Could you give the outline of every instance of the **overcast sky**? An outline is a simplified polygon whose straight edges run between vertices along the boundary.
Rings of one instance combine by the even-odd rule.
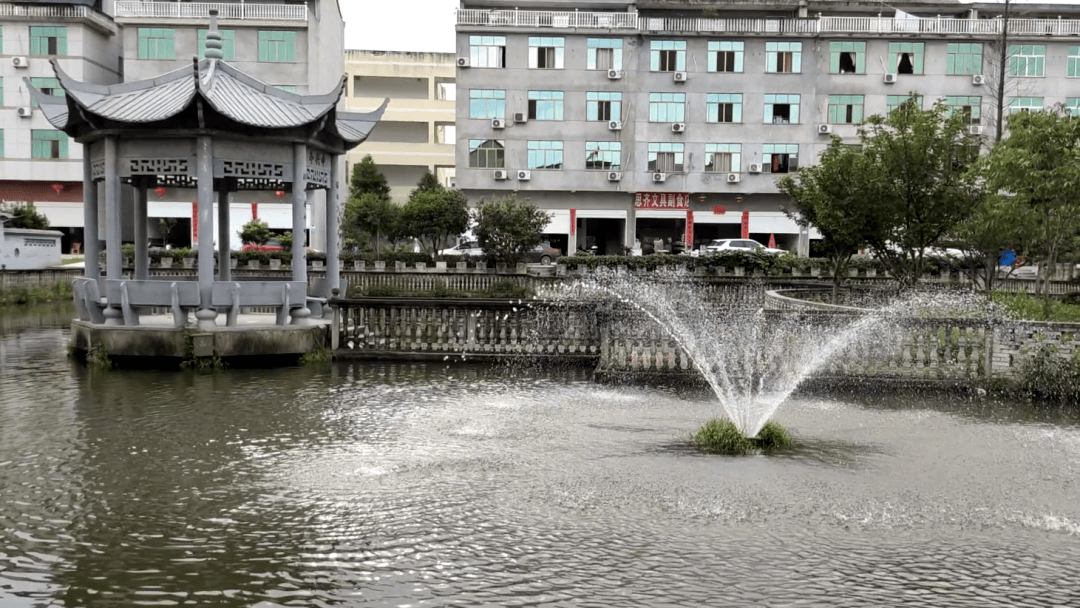
[[[457,5],[456,0],[340,0],[340,5],[346,25],[345,30],[345,48],[353,50],[381,50],[447,52],[454,52],[454,10]]]

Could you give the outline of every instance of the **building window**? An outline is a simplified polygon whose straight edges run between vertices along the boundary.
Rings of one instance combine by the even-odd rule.
[[[741,170],[741,144],[705,144],[705,171],[711,173],[739,173]]]
[[[296,33],[292,31],[258,31],[258,62],[295,62],[295,39]]]
[[[505,68],[506,44],[504,36],[470,36],[470,67],[483,68]]]
[[[947,108],[946,114],[950,117],[955,114],[959,113],[963,118],[964,124],[977,125],[981,123],[981,97],[977,96],[946,96],[945,101]]]
[[[739,73],[743,72],[744,43],[733,41],[709,41],[708,46],[708,72],[732,72]]]
[[[586,142],[586,153],[585,168],[588,170],[621,170],[621,142]]]
[[[684,144],[680,143],[654,143],[648,144],[648,170],[651,172],[660,172],[665,173],[682,172],[684,165]]]
[[[155,59],[170,60],[175,59],[175,30],[167,28],[138,28],[138,59]]]
[[[587,92],[586,96],[587,102],[587,120],[592,121],[608,121],[613,120],[617,121],[621,120],[621,93],[617,92]]]
[[[622,70],[622,39],[587,39],[587,69],[592,70],[607,70],[611,69]]]
[[[684,122],[685,118],[685,94],[681,93],[650,93],[649,99],[650,103],[649,110],[649,118],[650,122]]]
[[[562,169],[563,157],[563,141],[535,141],[531,140],[527,142],[528,154],[528,169]]]
[[[0,77],[0,106],[4,106],[4,94],[3,79],[4,78]],[[2,44],[2,40],[0,40],[0,44]]]
[[[30,55],[67,55],[67,27],[45,26],[30,26]]]
[[[561,91],[528,91],[528,118],[535,120],[563,120],[563,103],[564,93]]]
[[[801,73],[801,60],[802,42],[766,42],[766,73]]]
[[[1064,104],[1066,115],[1072,117],[1080,117],[1080,97],[1074,97],[1072,98],[1067,98]]]
[[[222,51],[224,60],[233,61],[235,54],[235,30],[218,30],[222,37]],[[206,46],[206,36],[209,30],[201,29],[198,32],[198,56],[200,59],[205,58]]]
[[[56,97],[64,97],[65,93],[60,84],[58,78],[46,77],[31,77],[31,84],[44,94]],[[32,97],[31,102],[33,106],[38,106],[37,100]],[[2,96],[0,96],[0,105],[2,105]],[[0,80],[0,85],[2,85],[2,80]]]
[[[505,162],[505,141],[501,140],[481,140],[471,139],[469,142],[470,149],[469,154],[469,168],[504,168]]]
[[[792,94],[773,94],[764,96],[765,101],[764,110],[764,122],[768,124],[797,124],[799,121],[799,106],[800,96]]]
[[[832,124],[853,124],[862,122],[863,118],[864,99],[864,95],[829,95],[828,118],[828,122]]]
[[[798,167],[797,157],[798,155],[798,144],[763,144],[763,171],[770,173],[787,173],[796,171]]]
[[[911,42],[893,42],[889,44],[889,64],[896,74],[923,74],[924,43]]]
[[[666,72],[685,71],[686,51],[686,41],[652,41],[650,44],[650,70],[655,71]]]
[[[1028,112],[1038,112],[1043,110],[1043,97],[1015,97],[1009,99],[1009,113]]]
[[[834,74],[865,74],[865,42],[849,41],[835,42],[830,42],[830,72]]]
[[[947,75],[967,75],[982,74],[982,59],[983,48],[981,43],[948,43],[947,48]]]
[[[484,119],[499,118],[505,118],[505,98],[506,94],[504,90],[485,90],[473,89],[469,91],[470,103],[470,118]]]
[[[1080,77],[1080,46],[1068,46],[1067,69],[1067,77],[1074,78]]]
[[[68,158],[68,136],[61,131],[51,130],[32,130],[32,158],[39,159],[59,159]]]
[[[529,67],[535,69],[562,69],[564,61],[564,37],[529,37]]]
[[[296,93],[298,88],[294,85],[274,85],[276,89],[284,92],[291,93]]]
[[[1009,72],[1010,76],[1039,77],[1044,76],[1045,53],[1045,45],[1010,45]]]
[[[0,128],[0,158],[4,158],[4,130]]]
[[[706,116],[707,122],[720,123],[742,123],[742,94],[706,94]]]
[[[891,95],[887,97],[886,117],[890,114],[906,101],[911,99],[911,95]],[[923,95],[915,95],[915,101],[917,108],[922,109],[923,105]]]

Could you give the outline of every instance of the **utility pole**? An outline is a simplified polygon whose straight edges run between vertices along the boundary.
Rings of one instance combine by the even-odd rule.
[[[1008,58],[1010,54],[1008,48],[1008,31],[1010,19],[1011,0],[1005,0],[1005,5],[999,42],[999,69],[997,86],[996,129],[995,142],[1002,140],[1004,124],[1005,90]]]

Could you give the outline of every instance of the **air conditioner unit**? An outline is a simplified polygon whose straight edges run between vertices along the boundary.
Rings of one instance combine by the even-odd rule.
[[[832,125],[826,124],[819,124],[818,127],[818,134],[832,134]]]
[[[458,57],[456,63],[457,67],[465,68],[470,67],[469,58],[467,57]]]
[[[673,73],[674,82],[685,82],[688,80],[688,76],[687,72],[678,71]]]
[[[531,172],[527,170],[519,170],[517,173],[517,179],[521,181],[527,181],[531,179]]]
[[[622,122],[613,120],[608,122],[608,126],[609,130],[616,131],[622,129]]]
[[[508,172],[505,170],[498,169],[493,171],[493,176],[495,180],[504,180],[508,179]]]
[[[985,75],[977,74],[972,76],[972,85],[981,85],[985,84]]]
[[[30,118],[33,112],[33,108],[29,106],[23,107],[17,107],[17,116],[24,118]]]
[[[13,67],[20,68],[27,68],[29,65],[29,61],[28,57],[24,56],[16,56],[11,59]]]
[[[513,116],[515,123],[523,123],[527,122],[528,116],[527,118],[527,113],[523,112],[515,112]]]
[[[686,128],[685,123],[672,123],[671,128],[672,132],[677,133],[681,133],[685,132]]]
[[[893,84],[897,82],[897,74],[888,73],[884,75],[883,81],[887,84]]]
[[[983,126],[969,126],[969,134],[974,135],[982,135],[984,130]]]
[[[621,79],[624,73],[620,70],[612,69],[608,69],[607,75],[609,79],[614,80]]]
[[[762,173],[762,164],[758,163],[751,163],[748,167],[748,173]]]
[[[494,129],[505,129],[505,119],[497,118],[492,118],[491,121],[491,127]]]
[[[655,183],[661,183],[665,182],[666,178],[666,173],[652,173],[652,181]]]
[[[731,183],[738,183],[741,181],[741,177],[738,173],[727,174],[726,182]]]
[[[607,174],[608,181],[621,181],[621,172],[612,171]]]

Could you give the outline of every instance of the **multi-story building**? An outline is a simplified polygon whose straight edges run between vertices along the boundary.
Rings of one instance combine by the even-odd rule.
[[[517,193],[554,214],[546,236],[566,252],[594,246],[603,254],[641,246],[646,252],[682,241],[698,244],[713,238],[739,238],[744,232],[764,243],[773,235],[779,247],[801,250],[798,226],[781,212],[785,199],[774,184],[778,176],[813,162],[834,135],[854,143],[858,123],[866,116],[887,113],[914,92],[926,107],[939,100],[968,119],[972,133],[993,132],[1000,68],[1004,62],[1005,111],[1026,111],[1062,104],[1080,113],[1080,11],[1075,6],[1013,5],[1007,45],[1000,42],[1002,5],[922,1],[885,4],[865,2],[646,0],[633,3],[603,0],[465,0],[457,16],[458,124],[457,182],[470,198]]]
[[[176,69],[191,69],[193,57],[203,58],[211,9],[218,11],[218,24],[224,40],[224,60],[266,84],[288,92],[303,94],[330,94],[341,82],[344,72],[344,26],[337,0],[311,0],[307,2],[272,1],[250,2],[239,0],[192,3],[168,1],[115,0],[115,21],[121,29],[124,82],[148,79]],[[195,190],[180,188],[162,188],[150,196],[148,214],[151,219],[148,234],[163,238],[158,229],[163,218],[169,225],[168,240],[183,245],[190,241]],[[254,216],[267,222],[273,230],[289,230],[292,226],[291,206],[285,201],[285,193],[239,192],[233,195],[230,204],[230,225],[240,227]],[[308,220],[310,245],[319,250],[325,249],[325,236],[315,227],[326,225],[320,215],[324,207],[321,190],[313,194]],[[239,236],[233,234],[234,248],[240,248]],[[125,226],[125,240],[131,234]]]
[[[403,203],[426,171],[432,171],[444,186],[455,185],[454,159],[455,133],[455,55],[451,53],[427,53],[350,50],[345,53],[345,69],[350,82],[350,89],[347,105],[348,111],[365,111],[377,108],[386,97],[391,100],[382,119],[366,141],[349,153],[349,168],[369,154],[387,179],[393,201]]]
[[[0,201],[33,203],[50,221],[52,227],[63,231],[63,251],[77,250],[82,241],[82,147],[54,128],[39,111],[25,84],[26,78],[39,89],[63,95],[50,61],[55,59],[60,68],[75,78],[113,85],[121,80],[119,30],[111,17],[111,2],[79,0],[57,1],[30,3],[0,3]]]

